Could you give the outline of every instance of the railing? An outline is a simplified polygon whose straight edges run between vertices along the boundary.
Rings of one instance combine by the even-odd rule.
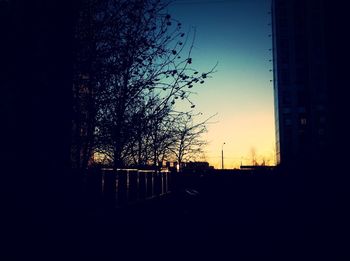
[[[92,171],[88,173],[87,184],[89,195],[96,199],[103,202],[109,206],[123,206],[141,201],[163,196],[170,193],[171,189],[171,172],[167,171],[142,170],[132,169],[119,169],[115,170],[111,169],[103,169],[96,171]]]

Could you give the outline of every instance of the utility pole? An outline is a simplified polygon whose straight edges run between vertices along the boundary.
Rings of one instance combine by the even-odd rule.
[[[222,156],[221,154],[222,162],[222,169],[224,169],[224,160],[223,147],[225,145],[225,141],[222,145],[222,151],[221,152]]]

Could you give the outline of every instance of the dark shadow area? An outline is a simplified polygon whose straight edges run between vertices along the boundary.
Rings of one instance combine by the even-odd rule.
[[[304,260],[315,259],[323,257],[341,259],[348,256],[346,249],[346,232],[348,227],[346,206],[330,183],[314,179],[312,183],[279,173],[262,174],[230,173],[222,174],[216,172],[203,176],[193,176],[186,174],[175,178],[174,190],[166,196],[144,201],[118,208],[89,202],[86,192],[78,190],[78,183],[73,186],[71,192],[57,193],[61,198],[50,197],[50,193],[45,194],[46,202],[41,198],[35,202],[28,202],[21,193],[21,200],[15,204],[11,200],[11,205],[5,215],[10,213],[10,219],[5,223],[6,243],[5,256],[18,257],[35,256],[45,258],[97,258],[101,259],[118,258],[128,258],[132,260],[138,258],[181,258],[186,259],[212,257],[240,259],[273,258],[287,260],[299,259]]]

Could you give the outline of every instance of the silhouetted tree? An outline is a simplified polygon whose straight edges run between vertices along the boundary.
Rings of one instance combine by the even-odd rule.
[[[194,118],[202,114],[195,114],[192,112],[188,112],[180,114],[176,121],[175,133],[176,133],[174,142],[171,146],[170,149],[177,161],[180,167],[184,161],[189,161],[204,153],[204,148],[206,144],[207,146],[207,141],[203,139],[203,134],[207,132],[207,125],[210,119],[216,115],[214,115],[204,120],[205,121],[195,122]]]
[[[257,166],[258,164],[257,159],[257,155],[255,147],[252,147],[250,151],[250,155],[251,163],[252,166]]]
[[[171,132],[169,128],[169,115],[173,110],[176,99],[187,100],[193,109],[194,105],[189,98],[192,87],[196,84],[203,84],[213,71],[201,73],[191,67],[193,60],[191,56],[194,38],[190,41],[182,31],[181,23],[173,19],[166,11],[167,3],[157,0],[134,0],[130,1],[122,0],[115,1],[107,0],[103,1],[88,1],[76,36],[82,36],[81,46],[82,58],[76,60],[80,66],[76,71],[77,81],[76,88],[78,108],[87,112],[84,123],[77,121],[77,129],[80,139],[77,146],[83,155],[85,166],[92,152],[97,151],[108,154],[116,168],[120,167],[133,161],[139,164],[149,163],[151,157],[154,164],[166,154]],[[82,119],[84,115],[77,113],[78,118]],[[81,35],[80,30],[86,30]]]

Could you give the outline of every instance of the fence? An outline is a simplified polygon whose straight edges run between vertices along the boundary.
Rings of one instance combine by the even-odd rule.
[[[93,199],[102,201],[109,206],[122,206],[141,201],[163,196],[171,192],[171,172],[167,171],[142,170],[132,169],[120,169],[116,170],[110,169],[100,169],[102,170],[89,171],[87,177],[87,187],[88,193]]]

